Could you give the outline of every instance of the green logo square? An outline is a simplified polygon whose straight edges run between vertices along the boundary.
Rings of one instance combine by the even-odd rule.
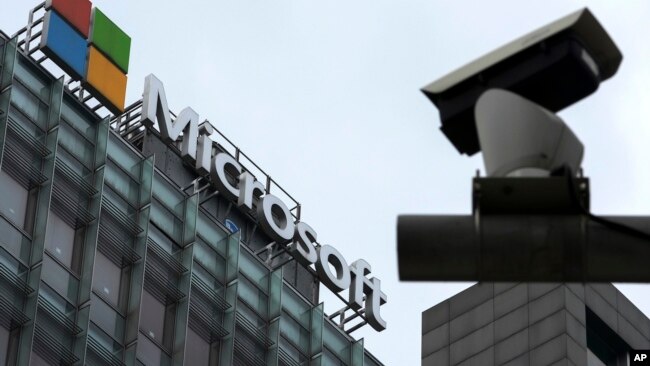
[[[130,53],[131,38],[124,32],[103,13],[96,6],[93,10],[91,31],[90,38],[90,42],[120,68],[124,73],[128,73],[128,69]]]

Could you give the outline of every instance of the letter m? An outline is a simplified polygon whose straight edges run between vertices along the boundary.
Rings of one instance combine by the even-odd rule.
[[[161,81],[151,74],[145,78],[145,84],[143,96],[143,103],[141,115],[141,121],[147,128],[152,128],[157,120],[160,133],[164,142],[169,143],[176,142],[183,132],[183,139],[181,149],[183,158],[187,158],[196,159],[198,131],[198,114],[189,107],[184,108],[173,122],[172,117],[168,107],[164,87]]]

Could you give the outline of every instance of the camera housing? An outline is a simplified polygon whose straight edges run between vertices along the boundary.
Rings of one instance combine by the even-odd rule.
[[[584,8],[521,37],[435,81],[420,90],[439,108],[443,132],[461,154],[473,155],[481,150],[475,123],[474,108],[478,99],[486,90],[496,88],[511,91],[553,112],[559,111],[593,93],[602,82],[615,74],[622,60],[621,52],[605,30],[588,9]]]
[[[489,89],[480,96],[476,104],[475,111],[476,126],[487,175],[491,177],[515,177],[528,176],[549,177],[552,172],[566,166],[573,172],[577,172],[580,168],[584,152],[584,146],[562,119],[544,108],[512,92],[501,89]]]

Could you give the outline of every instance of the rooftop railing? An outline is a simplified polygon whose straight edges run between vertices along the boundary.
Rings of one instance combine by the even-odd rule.
[[[213,155],[218,152],[223,152],[228,154],[241,164],[244,169],[251,174],[259,181],[263,183],[265,187],[266,193],[272,193],[288,205],[292,214],[296,220],[300,220],[301,208],[300,203],[283,188],[267,173],[236,145],[224,134],[212,125],[214,132],[210,136],[213,141]],[[126,108],[123,114],[112,118],[110,124],[111,128],[120,134],[123,138],[138,146],[140,140],[144,135],[146,128],[142,123],[141,118],[143,101],[139,100]],[[178,141],[175,147],[176,152],[180,154],[179,146],[181,141]],[[173,121],[176,119],[177,115],[172,111],[169,111]],[[210,123],[207,119],[200,124]]]
[[[65,87],[66,91],[73,95],[88,108],[100,117],[104,118],[111,115],[110,111],[97,99],[89,92],[85,88],[80,80],[68,74],[44,53],[40,49],[41,38],[43,34],[44,17],[46,13],[45,1],[30,10],[27,25],[16,32],[12,37],[17,39],[17,44],[19,51],[30,58],[35,62],[43,67],[56,78],[64,77]]]
[[[39,47],[43,33],[43,25],[46,10],[44,2],[30,10],[28,18],[28,24],[13,35],[12,38],[16,38],[19,51],[30,58],[57,78],[64,77],[66,91],[73,95],[88,108],[101,118],[111,116],[111,127],[127,140],[136,146],[144,134],[145,128],[140,121],[142,100],[137,101],[126,108],[124,113],[118,116],[113,116],[103,104],[84,88],[82,81],[75,78],[56,65],[48,56],[41,51]],[[236,145],[216,128],[212,138],[217,144],[218,149],[231,155],[250,173],[265,185],[266,192],[277,196],[290,206],[290,210],[296,219],[300,220],[301,207],[298,201],[293,197]],[[170,111],[173,119],[177,116]]]

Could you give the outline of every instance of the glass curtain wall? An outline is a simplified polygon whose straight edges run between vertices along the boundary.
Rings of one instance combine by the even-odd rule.
[[[147,156],[109,129],[108,121],[99,117],[64,88],[63,79],[56,79],[16,48],[16,41],[0,38],[0,191],[4,194],[0,206],[0,365],[364,365],[380,365],[364,351],[363,346],[335,326],[323,313],[323,304],[312,304],[283,279],[282,268],[272,269],[250,250],[198,201],[198,195],[189,195],[153,165],[165,156]]]

